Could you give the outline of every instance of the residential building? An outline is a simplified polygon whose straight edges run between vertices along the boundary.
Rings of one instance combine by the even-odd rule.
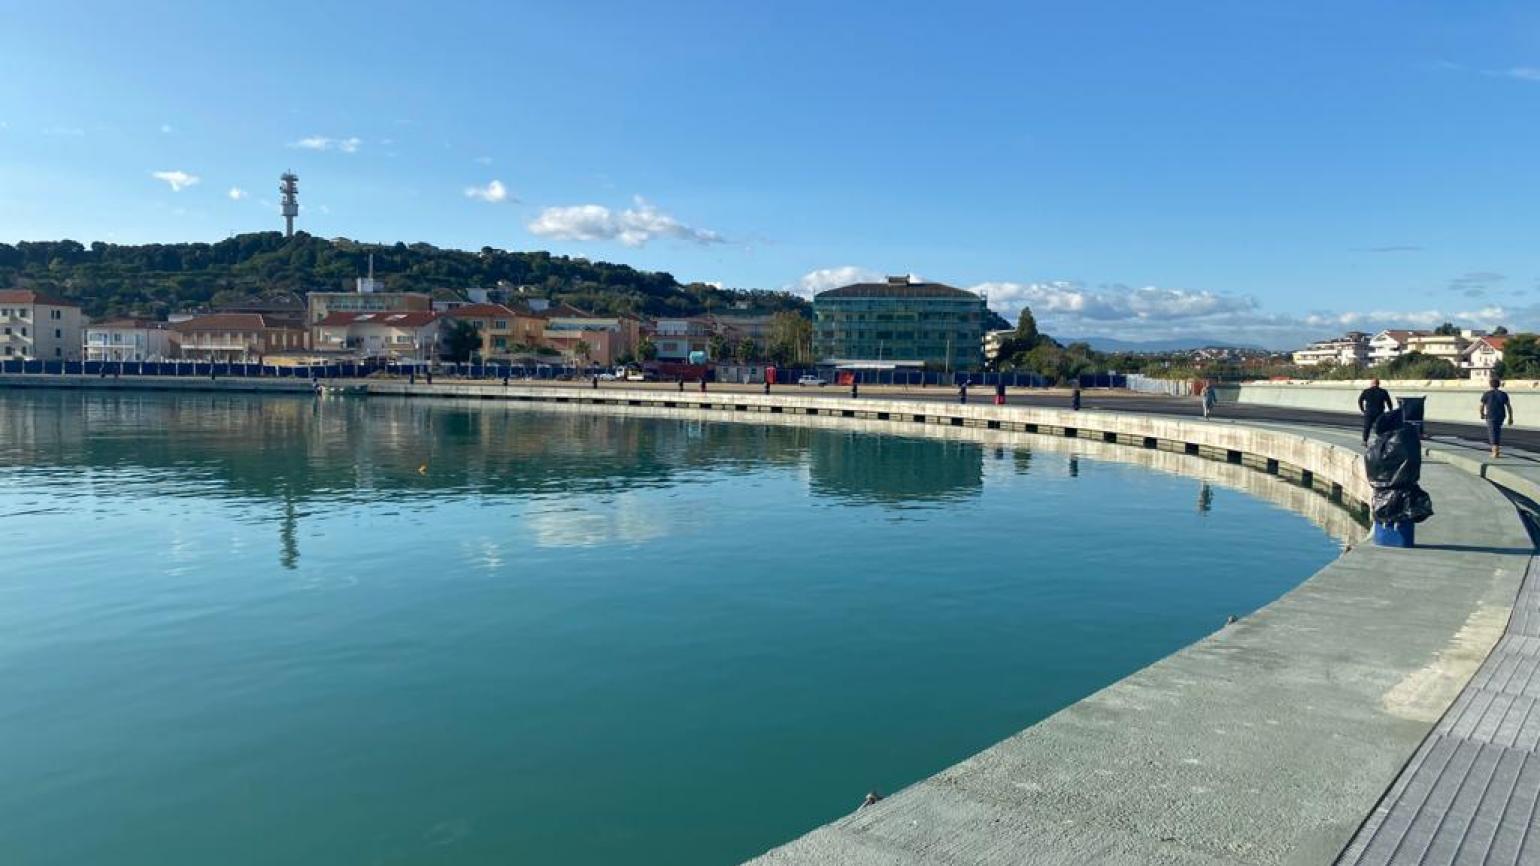
[[[998,357],[1002,344],[1015,333],[1014,329],[1000,329],[986,332],[983,337],[983,356],[986,361],[992,362]]]
[[[763,348],[768,342],[773,319],[773,315],[713,315],[707,318],[715,332],[729,343],[734,343],[747,338]]]
[[[84,360],[89,361],[121,362],[144,361],[155,361],[177,357],[179,353],[178,335],[167,322],[140,318],[125,318],[87,324],[84,333]]]
[[[1414,336],[1424,335],[1431,332],[1405,329],[1386,329],[1376,334],[1369,339],[1368,363],[1374,365],[1388,362],[1406,353],[1409,339]]]
[[[657,351],[657,361],[687,362],[693,352],[703,352],[709,357],[711,338],[715,332],[710,321],[698,318],[657,319],[654,324],[651,339]]]
[[[427,293],[361,291],[357,292],[312,292],[307,295],[307,320],[314,326],[334,312],[354,313],[369,312],[428,312],[432,310],[432,298]]]
[[[81,354],[83,317],[79,305],[71,301],[26,289],[0,291],[0,359],[53,360],[80,360]]]
[[[477,329],[482,339],[481,355],[485,358],[506,357],[520,348],[532,347],[534,343],[520,343],[515,337],[516,326],[519,315],[515,310],[500,304],[482,303],[458,305],[442,315],[452,320],[462,321]]]
[[[1492,376],[1503,359],[1504,348],[1509,338],[1505,335],[1488,335],[1475,338],[1468,346],[1462,356],[1462,368],[1468,371],[1470,377],[1473,381],[1484,382]]]
[[[1457,368],[1461,366],[1465,351],[1475,339],[1485,335],[1482,331],[1466,329],[1456,334],[1437,334],[1430,332],[1420,332],[1410,335],[1407,340],[1407,353],[1415,352],[1444,360]]]
[[[937,283],[913,282],[909,277],[889,277],[886,282],[854,284],[819,293],[814,299],[814,354],[824,360],[920,361],[936,369],[971,369],[981,365],[986,302],[979,294]]]
[[[1314,342],[1305,348],[1292,353],[1293,362],[1297,365],[1305,367],[1323,365],[1361,366],[1367,362],[1369,349],[1369,336],[1362,332],[1352,331],[1340,338]]]
[[[579,361],[586,361],[606,366],[614,365],[622,358],[633,357],[640,342],[639,321],[629,317],[552,316],[546,319],[546,327],[542,336],[543,344]]]
[[[430,361],[437,357],[441,327],[444,318],[431,311],[411,311],[407,312],[334,312],[314,325],[316,351],[345,353],[363,358],[382,358],[401,361]]]
[[[258,363],[270,353],[302,351],[310,347],[309,333],[305,328],[291,323],[276,321],[257,313],[216,313],[191,318],[171,324],[181,357],[213,362]]]

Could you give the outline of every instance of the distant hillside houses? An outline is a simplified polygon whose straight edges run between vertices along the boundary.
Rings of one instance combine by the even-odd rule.
[[[1447,362],[1457,370],[1466,372],[1472,380],[1486,380],[1503,360],[1503,348],[1508,338],[1506,334],[1493,335],[1477,329],[1441,329],[1437,330],[1387,329],[1371,335],[1360,331],[1351,331],[1339,337],[1314,342],[1292,353],[1293,364],[1300,367],[1347,366],[1375,367],[1413,353]]]

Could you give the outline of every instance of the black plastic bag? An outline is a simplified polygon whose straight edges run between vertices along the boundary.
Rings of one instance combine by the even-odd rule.
[[[1414,484],[1407,488],[1394,488],[1376,489],[1372,497],[1371,514],[1373,520],[1378,523],[1391,524],[1410,521],[1416,523],[1423,522],[1434,514],[1430,497],[1420,486]]]
[[[1383,414],[1376,422],[1365,456],[1365,466],[1368,479],[1374,491],[1371,504],[1371,515],[1374,521],[1388,524],[1408,521],[1421,523],[1433,515],[1431,498],[1419,485],[1422,453],[1420,439],[1415,427],[1406,423],[1402,408],[1398,408]]]

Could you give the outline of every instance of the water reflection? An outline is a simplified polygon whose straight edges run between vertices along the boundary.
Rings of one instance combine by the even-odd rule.
[[[999,432],[771,416],[705,421],[689,410],[560,408],[534,410],[509,404],[217,394],[153,394],[25,391],[0,394],[0,472],[86,472],[131,493],[137,488],[165,492],[158,482],[174,476],[183,495],[228,497],[271,509],[258,518],[277,522],[279,564],[293,570],[302,556],[299,525],[310,511],[331,511],[354,502],[392,501],[407,508],[427,506],[448,493],[537,499],[527,517],[534,544],[545,548],[645,542],[691,523],[689,506],[643,508],[626,492],[669,484],[684,475],[745,471],[769,464],[803,469],[811,495],[836,503],[901,508],[930,507],[978,497],[985,485],[985,450],[1019,476],[1031,474],[1034,450],[1065,452],[1068,477],[1081,475],[1081,456],[1124,461],[1203,478],[1196,508],[1206,514],[1215,507],[1210,481],[1241,489],[1304,513],[1340,539],[1361,535],[1354,518],[1312,493],[1244,468],[1157,451]],[[629,420],[636,415],[673,417],[673,424],[637,424]]]

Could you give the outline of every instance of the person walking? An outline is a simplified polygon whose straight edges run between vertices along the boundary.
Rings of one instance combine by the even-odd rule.
[[[996,384],[995,405],[1006,405],[1006,387],[1003,379]]]
[[[1480,414],[1487,427],[1491,456],[1495,458],[1501,457],[1501,429],[1505,423],[1509,425],[1513,424],[1513,412],[1511,400],[1508,394],[1501,389],[1501,380],[1495,376],[1489,380],[1489,390],[1484,393],[1481,399]]]
[[[1204,388],[1202,396],[1202,414],[1205,419],[1209,419],[1214,409],[1217,402],[1217,391],[1213,383],[1206,382]]]
[[[1368,387],[1361,392],[1358,398],[1358,407],[1363,417],[1362,430],[1362,443],[1367,446],[1369,437],[1378,419],[1388,410],[1394,408],[1394,400],[1385,389],[1381,387],[1379,378],[1374,378]]]
[[[968,380],[964,380],[960,383],[958,391],[959,403],[966,404],[968,399]]]
[[[1073,387],[1071,394],[1071,407],[1073,411],[1080,411],[1082,400],[1082,393],[1078,384]]]
[[[852,399],[857,399],[859,396],[859,385],[858,381],[853,374],[851,381],[851,390],[850,395]]]
[[[771,384],[768,378],[766,378],[763,383],[763,393],[766,395],[770,395],[771,391]]]

